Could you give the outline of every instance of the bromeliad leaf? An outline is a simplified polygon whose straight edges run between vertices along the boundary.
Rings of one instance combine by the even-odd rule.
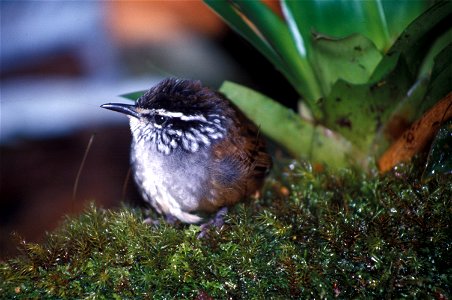
[[[287,76],[290,75],[285,73],[285,68],[283,67],[283,63],[280,58],[271,46],[256,30],[256,29],[249,26],[249,21],[244,19],[238,12],[230,2],[221,0],[204,0],[205,3],[213,10],[220,15],[229,26],[235,30],[240,34],[257,49],[278,69]]]
[[[286,23],[268,7],[260,1],[236,1],[235,3],[240,10],[262,34],[263,36],[281,58],[284,69],[290,73],[289,80],[296,90],[308,101],[308,105],[313,109],[315,101],[322,96],[319,85],[307,58],[303,53],[303,49],[293,40],[289,29]]]
[[[294,20],[308,49],[309,49],[311,40],[311,30],[326,35],[341,38],[358,33],[363,35],[372,40],[380,51],[388,48],[393,41],[408,24],[428,6],[427,1],[419,0],[375,1],[335,1],[313,0],[294,1],[292,0],[282,0],[281,5],[286,18]]]
[[[259,126],[262,132],[285,148],[290,153],[296,157],[301,157],[308,158],[314,163],[319,163],[326,164],[334,168],[343,167],[350,164],[351,156],[353,156],[353,161],[358,164],[363,163],[362,159],[362,153],[358,152],[350,143],[335,133],[320,126],[315,126],[311,123],[299,117],[296,113],[273,100],[251,89],[245,87],[238,84],[226,81],[219,90],[224,94],[236,105],[254,122]]]
[[[416,120],[416,113],[419,107],[419,103],[423,101],[425,93],[427,89],[428,82],[428,78],[422,77],[417,80],[406,94],[404,98],[400,100],[398,104],[395,105],[391,112],[387,122],[383,123],[377,133],[373,142],[374,146],[370,154],[374,155],[378,157],[394,142],[402,135],[405,130],[407,130],[411,123]]]
[[[450,20],[452,17],[452,1],[440,1],[427,10],[409,25],[402,33],[394,44],[388,51],[376,69],[370,80],[377,80],[382,77],[382,74],[386,73],[388,69],[392,69],[397,62],[397,60],[401,55],[405,60],[414,79],[417,76],[424,61],[425,56],[429,51],[436,40],[450,30]]]
[[[320,85],[302,48],[298,42],[293,40],[289,27],[280,16],[274,13],[267,5],[260,1],[213,0],[204,0],[213,10],[220,14],[227,23],[244,37],[272,62],[277,69],[281,72],[304,99],[308,105],[313,114],[317,117],[321,117],[321,112],[316,105],[316,101],[322,96],[321,92]]]
[[[405,101],[405,105],[418,105],[425,93],[418,93],[410,94],[409,92],[416,83],[416,78],[426,54],[435,40],[449,30],[447,21],[452,15],[452,2],[441,2],[428,10],[412,23],[408,27],[376,67],[368,82],[364,84],[353,84],[344,80],[340,80],[334,84],[330,93],[321,104],[325,117],[322,124],[340,133],[363,151],[368,152],[380,128],[387,124],[394,112],[398,108],[401,101]],[[380,146],[388,144],[383,142]]]
[[[423,113],[432,107],[450,92],[452,79],[452,58],[450,54],[452,51],[452,42],[436,55],[430,77],[421,76],[416,81],[407,93],[405,98],[400,101],[393,111],[387,122],[383,125],[374,142],[378,147],[374,149],[376,156],[383,154],[381,152],[398,139],[403,132],[408,128],[410,124],[421,117]]]
[[[315,36],[312,42],[314,66],[316,72],[320,80],[325,95],[329,94],[333,85],[339,78],[353,84],[363,84],[367,82],[381,59],[382,55],[375,46],[372,41],[359,34],[355,34],[342,39],[334,39],[319,35]]]
[[[408,25],[428,8],[430,4],[429,1],[421,0],[398,0],[396,1],[381,1],[383,8],[388,29],[391,40],[395,40]]]
[[[452,83],[452,41],[435,57],[434,62],[433,68],[431,74],[429,83],[425,97],[423,99],[422,103],[416,104],[415,102],[414,106],[417,110],[415,115],[413,119],[420,117],[425,111],[432,107],[435,103],[441,99],[451,91]]]
[[[394,70],[379,80],[363,84],[352,84],[343,80],[339,80],[332,88],[331,92],[325,99],[322,105],[325,114],[325,118],[322,123],[333,130],[338,132],[348,139],[360,149],[365,152],[368,152],[371,145],[376,134],[380,128],[387,120],[399,101],[405,97],[406,93],[412,85],[412,79],[404,60],[399,60],[399,62]]]

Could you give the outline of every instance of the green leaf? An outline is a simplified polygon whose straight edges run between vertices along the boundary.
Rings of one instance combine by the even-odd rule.
[[[243,36],[271,61],[275,66],[289,81],[299,94],[303,96],[313,114],[319,117],[321,112],[316,108],[316,102],[322,95],[319,84],[308,60],[299,45],[293,40],[288,28],[281,18],[277,15],[266,5],[260,1],[237,1],[215,0],[205,0],[206,3],[226,20],[234,30],[238,31]]]
[[[404,32],[402,36],[383,59],[372,76],[374,78],[381,78],[397,63],[399,59],[409,59],[413,67],[413,60],[417,60],[415,66],[409,70],[413,79],[418,72],[421,76],[414,82],[405,95],[394,108],[390,116],[383,124],[373,143],[375,147],[374,152],[378,157],[408,126],[449,92],[452,81],[452,66],[450,38],[452,31],[444,25],[448,22],[444,19],[451,14],[452,6],[444,3],[438,3],[413,22]],[[431,76],[427,77],[429,72],[427,68],[433,66]],[[424,27],[428,27],[431,31],[426,31]],[[427,45],[420,44],[419,40]],[[424,70],[420,71],[421,66]]]
[[[392,67],[399,56],[403,56],[409,68],[411,75],[412,73],[414,79],[418,74],[426,56],[432,46],[436,40],[450,29],[450,20],[452,17],[452,2],[448,1],[438,2],[413,21],[402,33],[378,66],[372,78],[376,80],[384,71],[388,69],[388,65]]]
[[[245,115],[258,125],[263,133],[281,145],[290,153],[296,157],[302,157],[310,159],[313,163],[324,163],[333,168],[343,167],[349,165],[352,158],[357,164],[361,163],[362,154],[355,152],[355,150],[348,141],[328,130],[320,126],[315,126],[311,123],[300,118],[296,113],[273,100],[255,91],[235,83],[225,81],[219,90],[224,94],[245,113]]]
[[[237,7],[252,23],[281,58],[284,69],[288,70],[293,78],[288,78],[291,83],[294,87],[306,100],[311,110],[315,110],[314,102],[322,96],[321,91],[310,65],[302,49],[294,41],[291,35],[287,24],[266,5],[259,1],[234,1]]]
[[[388,30],[391,40],[395,40],[401,33],[411,22],[425,11],[429,6],[431,1],[421,0],[398,0],[396,1],[381,1],[383,9],[387,24]]]
[[[434,64],[430,78],[429,84],[427,90],[425,97],[421,104],[414,106],[417,108],[417,112],[414,118],[418,118],[438,101],[448,94],[452,89],[452,41],[436,56],[434,60]]]
[[[424,181],[430,180],[434,175],[439,174],[452,174],[452,119],[440,128],[432,144],[429,154],[427,164],[422,177]]]
[[[147,92],[147,90],[143,90],[141,91],[137,91],[121,95],[120,96],[120,97],[135,101]]]
[[[420,104],[423,100],[429,82],[427,78],[424,77],[417,80],[410,89],[394,108],[387,120],[379,130],[373,142],[374,146],[372,150],[373,154],[378,157],[394,142],[398,139],[414,120],[418,119],[416,114]]]
[[[283,62],[268,42],[257,32],[252,28],[249,25],[237,11],[229,1],[219,0],[204,0],[205,3],[213,10],[233,29],[252,44],[259,51],[278,69],[286,76],[291,76],[288,74],[286,74],[286,70],[283,66]]]
[[[332,88],[331,92],[325,99],[321,106],[324,111],[324,118],[322,124],[338,132],[348,139],[362,151],[368,152],[373,141],[380,128],[385,125],[403,100],[409,99],[406,104],[417,103],[422,99],[423,93],[416,93],[414,97],[407,97],[416,83],[416,78],[423,61],[431,46],[438,37],[448,31],[448,21],[452,14],[452,2],[439,2],[433,6],[420,16],[403,32],[401,36],[380,62],[371,77],[367,84],[352,84],[344,80],[339,80]]]
[[[412,78],[404,60],[400,59],[394,69],[380,80],[364,84],[352,84],[343,80],[339,80],[332,88],[331,92],[325,99],[322,105],[325,114],[325,118],[322,123],[333,130],[338,132],[348,139],[362,151],[368,152],[376,134],[382,125],[386,123],[395,107],[405,96],[412,84]]]
[[[432,71],[434,64],[435,59],[438,54],[452,41],[452,26],[450,29],[446,31],[443,35],[438,38],[432,46],[425,58],[420,69],[418,77],[425,76],[429,76]]]
[[[371,41],[358,33],[342,39],[333,39],[322,36],[317,36],[313,41],[313,54],[315,69],[318,75],[321,79],[323,90],[326,94],[329,94],[333,85],[339,78],[354,84],[362,84],[367,83],[375,68],[382,58],[382,54],[377,49]]]
[[[285,16],[291,16],[298,28],[308,49],[311,38],[310,36],[312,31],[326,35],[342,38],[357,33],[361,34],[373,41],[379,50],[383,50],[387,48],[391,45],[393,40],[414,17],[420,14],[427,5],[426,1],[409,1],[358,1],[354,0],[338,1],[310,0],[297,1],[287,0],[283,0],[281,3]]]
[[[392,42],[389,36],[389,32],[386,17],[383,8],[383,4],[381,0],[377,0],[373,1],[359,1],[363,8],[363,14],[366,21],[365,31],[365,35],[369,37],[375,44],[378,48],[383,50],[388,48],[392,43]]]
[[[420,77],[412,86],[406,94],[404,98],[395,106],[393,111],[388,119],[383,125],[376,137],[373,143],[376,147],[373,152],[378,156],[406,130],[411,123],[420,118],[423,114],[451,91],[452,83],[452,58],[450,54],[452,51],[452,43],[449,43],[434,59],[434,65],[429,78],[424,76]]]

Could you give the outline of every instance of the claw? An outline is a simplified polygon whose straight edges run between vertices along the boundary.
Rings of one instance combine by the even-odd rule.
[[[224,217],[227,213],[228,212],[228,208],[227,207],[223,207],[218,211],[214,217],[205,223],[201,224],[200,228],[201,230],[198,236],[196,237],[199,239],[206,237],[211,227],[221,228],[224,224]]]

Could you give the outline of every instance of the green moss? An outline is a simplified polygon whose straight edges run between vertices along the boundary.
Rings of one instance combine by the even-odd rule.
[[[59,230],[49,235],[43,245],[25,243],[21,246],[23,255],[0,264],[0,294],[5,298],[90,298],[94,299],[169,298],[244,298],[248,299],[326,298],[400,298],[432,298],[451,297],[452,267],[452,213],[451,208],[452,190],[451,177],[437,177],[424,184],[419,181],[420,173],[415,166],[405,166],[386,176],[368,176],[349,170],[334,174],[312,172],[309,167],[294,162],[275,172],[281,175],[271,177],[260,200],[236,206],[229,214],[222,230],[212,230],[206,239],[197,240],[198,226],[171,226],[163,224],[155,227],[144,225],[141,211],[128,208],[113,211],[98,209],[93,205],[80,217],[66,220]],[[288,195],[281,186],[288,187]]]

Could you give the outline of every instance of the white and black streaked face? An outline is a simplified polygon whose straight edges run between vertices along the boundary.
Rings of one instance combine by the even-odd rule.
[[[162,108],[154,109],[137,108],[136,110],[140,116],[139,118],[131,117],[130,122],[131,130],[136,142],[153,143],[159,152],[168,155],[178,148],[193,153],[204,147],[211,145],[216,140],[223,138],[226,132],[224,116],[217,114],[210,114],[206,115],[198,114],[185,114],[179,111],[169,111]]]
[[[123,113],[130,117],[130,126],[135,142],[142,143],[146,146],[153,147],[159,152],[168,155],[177,149],[194,153],[225,137],[229,127],[233,124],[232,119],[226,117],[234,114],[234,110],[222,95],[201,85],[200,81],[182,80],[170,78],[161,82],[152,88],[136,101],[136,105],[113,103],[101,105],[104,108]]]
[[[159,152],[168,155],[178,148],[193,153],[212,144],[226,135],[227,128],[232,122],[225,117],[225,111],[231,110],[227,100],[219,94],[214,91],[202,86],[199,81],[183,80],[170,78],[161,82],[138,99],[131,118],[131,128],[136,142],[143,141],[153,143]]]

